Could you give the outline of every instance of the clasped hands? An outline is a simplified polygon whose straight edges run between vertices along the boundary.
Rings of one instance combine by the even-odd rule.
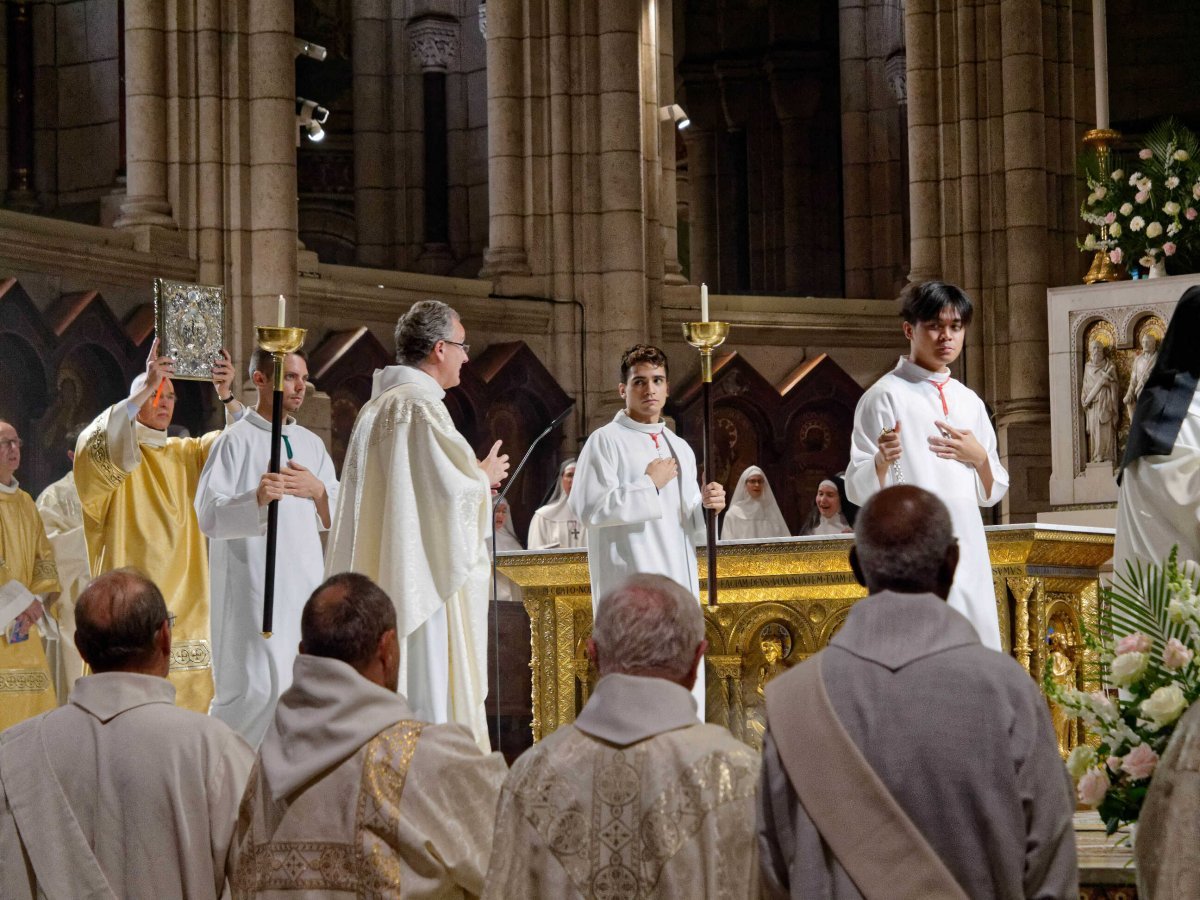
[[[674,458],[656,458],[649,463],[645,472],[651,479],[657,489],[661,491],[669,482],[678,476],[678,464]],[[711,482],[702,489],[702,507],[719,513],[726,507],[726,497],[724,487],[716,482]]]
[[[941,433],[940,436],[932,436],[927,439],[930,450],[940,458],[957,460],[978,469],[988,461],[987,451],[969,429],[958,429],[939,419],[935,424]],[[901,423],[897,421],[894,428],[885,430],[878,439],[875,459],[877,468],[885,468],[900,459],[902,452],[900,435]]]
[[[278,473],[267,473],[262,476],[256,492],[258,506],[265,506],[274,501],[280,500],[285,496],[294,496],[318,501],[325,496],[326,490],[324,483],[310,470],[295,461],[289,461],[286,467]]]

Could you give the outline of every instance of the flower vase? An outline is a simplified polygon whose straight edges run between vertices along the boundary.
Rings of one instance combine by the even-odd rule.
[[[1165,258],[1159,258],[1149,267],[1148,274],[1149,278],[1167,277],[1166,262]]]

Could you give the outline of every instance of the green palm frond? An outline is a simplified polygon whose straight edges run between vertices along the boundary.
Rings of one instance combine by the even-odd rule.
[[[1167,160],[1175,150],[1184,149],[1192,160],[1197,159],[1200,152],[1200,141],[1194,133],[1175,118],[1170,117],[1155,125],[1145,136],[1144,144],[1154,155],[1154,161],[1160,163]]]
[[[1173,550],[1166,566],[1150,565],[1143,566],[1141,560],[1130,560],[1125,575],[1115,573],[1113,586],[1104,590],[1100,619],[1100,632],[1114,640],[1138,631],[1152,638],[1154,645],[1151,660],[1161,659],[1161,650],[1172,636],[1185,644],[1189,638],[1187,628],[1184,624],[1172,622],[1168,614],[1172,588],[1170,576],[1174,575],[1177,549]],[[1157,672],[1158,665],[1152,662],[1151,668]]]

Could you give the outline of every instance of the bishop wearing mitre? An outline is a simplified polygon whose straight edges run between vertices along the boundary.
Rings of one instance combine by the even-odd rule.
[[[485,460],[477,460],[469,443],[457,430],[443,401],[447,389],[457,385],[469,352],[464,326],[453,309],[438,300],[419,301],[397,322],[396,337],[398,364],[375,372],[371,400],[361,409],[348,444],[326,563],[327,576],[351,570],[368,576],[390,595],[396,608],[400,652],[399,687],[417,719],[438,724],[454,721],[468,728],[484,752],[490,750],[485,711],[491,517],[490,491],[507,475],[508,462],[496,443]]]
[[[135,567],[160,587],[170,612],[174,617],[170,679],[176,690],[176,704],[206,714],[213,695],[209,633],[209,571],[206,538],[199,528],[193,504],[199,478],[218,431],[197,438],[170,438],[167,433],[175,408],[175,393],[170,377],[174,372],[174,360],[158,356],[158,339],[154,340],[144,372],[134,379],[129,396],[102,412],[80,435],[74,458],[74,473],[82,507],[89,560],[93,577],[116,568]],[[226,350],[212,365],[213,383],[228,415],[240,416],[245,410],[232,392],[233,369]]]

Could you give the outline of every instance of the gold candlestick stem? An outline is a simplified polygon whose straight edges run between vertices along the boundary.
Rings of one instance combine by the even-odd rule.
[[[1085,146],[1094,148],[1096,154],[1100,172],[1106,177],[1111,174],[1111,144],[1120,138],[1120,133],[1111,129],[1092,129],[1085,133],[1083,140]],[[1121,280],[1127,277],[1127,270],[1111,262],[1107,250],[1097,249],[1090,268],[1084,279],[1084,283],[1089,284]],[[1109,226],[1103,223],[1100,227],[1100,241],[1107,242],[1109,238]]]
[[[714,321],[706,322],[689,322],[683,323],[683,334],[686,341],[700,352],[701,360],[701,375],[703,383],[712,383],[712,351],[723,343],[729,334],[729,323]]]

